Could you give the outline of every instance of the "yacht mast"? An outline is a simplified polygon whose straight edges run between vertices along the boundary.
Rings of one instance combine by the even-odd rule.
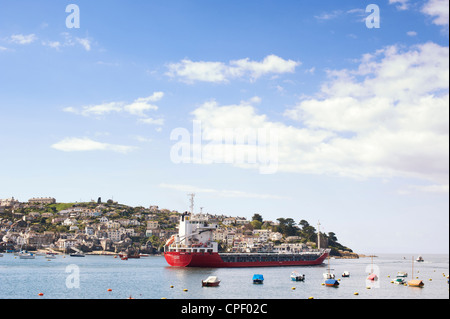
[[[320,222],[319,220],[317,225],[318,227],[318,233],[317,237],[318,245],[318,250],[320,250],[320,224],[321,226]]]

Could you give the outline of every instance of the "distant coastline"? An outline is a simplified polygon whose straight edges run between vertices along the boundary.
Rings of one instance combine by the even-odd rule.
[[[177,228],[180,217],[180,212],[152,205],[148,207],[131,207],[110,199],[105,202],[100,199],[89,202],[61,203],[52,197],[30,199],[24,203],[13,197],[6,199],[0,199],[0,252],[17,251],[21,250],[36,251],[43,250],[52,252],[67,253],[80,251],[100,255],[118,253],[124,251],[135,251],[148,254],[157,254],[163,251],[164,243],[173,235],[178,233]],[[288,247],[301,245],[305,249],[330,248],[330,256],[351,259],[360,257],[349,248],[340,244],[334,232],[321,232],[318,223],[317,228],[302,219],[297,222],[290,218],[281,217],[274,221],[265,219],[259,214],[255,213],[251,219],[237,216],[214,215],[200,212],[198,216],[205,222],[214,222],[219,226],[214,233],[214,241],[219,242],[219,252],[269,252],[275,247]]]

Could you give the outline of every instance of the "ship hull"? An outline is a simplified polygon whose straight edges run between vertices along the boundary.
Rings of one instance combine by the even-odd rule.
[[[324,259],[329,255],[325,252],[319,256],[311,256],[299,258],[299,255],[281,255],[270,258],[266,255],[254,254],[237,254],[225,257],[218,253],[203,253],[171,252],[165,252],[164,254],[165,258],[169,265],[176,267],[197,267],[220,268],[266,267],[297,266],[306,266],[319,265],[323,263]]]

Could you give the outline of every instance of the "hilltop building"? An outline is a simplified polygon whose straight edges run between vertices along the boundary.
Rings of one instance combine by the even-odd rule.
[[[56,203],[56,199],[54,198],[31,198],[33,199],[29,199],[28,202],[30,204],[54,204]]]

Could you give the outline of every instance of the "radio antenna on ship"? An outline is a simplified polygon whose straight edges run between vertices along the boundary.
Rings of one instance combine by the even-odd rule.
[[[190,200],[191,204],[190,207],[192,216],[194,213],[194,201],[195,193],[192,193],[187,195],[190,196]]]

